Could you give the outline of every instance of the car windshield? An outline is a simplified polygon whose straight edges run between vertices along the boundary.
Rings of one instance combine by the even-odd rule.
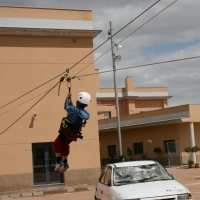
[[[127,184],[137,182],[155,181],[162,180],[171,180],[172,178],[168,173],[161,165],[157,164],[152,164],[150,165],[133,166],[119,167],[115,168],[114,173],[114,183],[115,185],[122,184]]]

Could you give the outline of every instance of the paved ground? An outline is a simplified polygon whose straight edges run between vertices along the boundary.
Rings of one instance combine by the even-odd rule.
[[[53,200],[57,199],[62,200],[94,200],[94,191],[86,191],[82,192],[67,193],[61,194],[55,194],[39,196],[23,197],[22,197],[16,199],[28,200]],[[6,198],[2,200],[9,200],[13,199],[17,200],[15,199],[17,198]]]
[[[193,200],[200,200],[200,168],[188,168],[186,165],[185,167],[179,168],[167,168],[168,172],[172,174],[174,174],[173,175],[175,179],[176,180],[182,184],[187,188],[189,189],[193,197]]]
[[[39,188],[34,190],[20,191],[16,192],[12,191],[2,194],[0,194],[0,199],[6,200],[10,200],[18,198],[18,199],[27,200],[52,200],[56,199],[63,200],[94,200],[94,186],[82,185],[80,186],[75,187],[57,186],[58,187]],[[189,169],[186,165],[185,167],[171,168],[167,168],[168,172],[172,174],[173,174],[174,178],[179,182],[189,189],[193,196],[193,200],[200,200],[200,168],[193,168]]]

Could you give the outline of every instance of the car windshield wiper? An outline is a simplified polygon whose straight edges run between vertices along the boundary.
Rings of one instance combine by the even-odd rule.
[[[153,176],[151,177],[150,177],[138,180],[138,181],[142,181],[149,180],[149,179],[157,177],[158,176]]]
[[[158,180],[172,180],[174,179],[168,178],[161,178]]]
[[[128,180],[116,182],[113,184],[118,184],[129,183],[142,182],[148,180],[152,178],[159,177],[157,176],[151,176],[153,177],[143,178],[145,179],[133,180]]]
[[[127,183],[131,183],[136,181],[132,180],[129,180],[131,181],[126,180],[126,181],[115,182],[114,184],[121,185],[119,184]]]

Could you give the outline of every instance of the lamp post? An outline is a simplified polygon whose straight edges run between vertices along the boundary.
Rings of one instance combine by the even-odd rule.
[[[116,85],[116,70],[115,61],[120,60],[121,58],[121,56],[116,56],[114,52],[114,48],[116,45],[116,47],[118,46],[114,43],[112,35],[112,23],[111,21],[109,22],[110,26],[110,30],[108,31],[108,35],[111,39],[111,44],[112,56],[113,72],[114,82],[115,96],[116,106],[117,120],[118,136],[119,148],[120,152],[120,156],[122,156],[122,145],[121,136],[120,119],[119,108],[118,97],[118,93]]]

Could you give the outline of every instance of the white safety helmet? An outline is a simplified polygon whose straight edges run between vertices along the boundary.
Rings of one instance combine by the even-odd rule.
[[[83,104],[89,105],[91,102],[91,97],[89,93],[85,92],[81,92],[77,95],[76,99],[77,101]]]

